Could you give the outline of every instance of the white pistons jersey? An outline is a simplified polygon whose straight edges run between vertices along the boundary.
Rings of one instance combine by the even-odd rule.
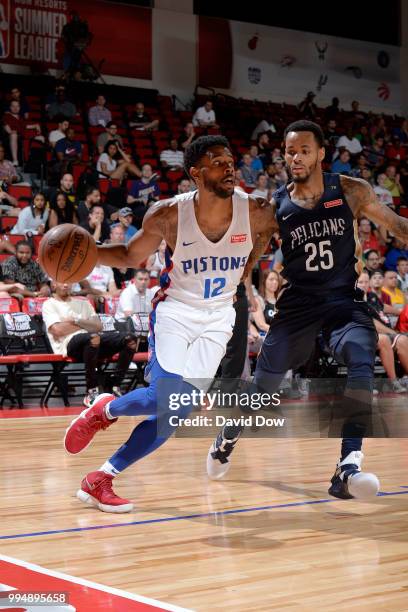
[[[236,189],[232,197],[233,211],[231,223],[226,233],[217,243],[212,242],[203,234],[196,219],[194,203],[196,191],[176,196],[178,211],[177,243],[166,271],[168,278],[163,288],[166,295],[179,301],[196,307],[212,309],[222,305],[232,304],[234,294],[242,276],[249,255],[252,249],[252,241],[250,224],[248,194]]]

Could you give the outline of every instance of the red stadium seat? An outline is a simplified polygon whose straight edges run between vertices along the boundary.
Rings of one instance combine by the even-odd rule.
[[[13,244],[15,245],[18,242],[26,239],[25,235],[15,234],[8,234],[7,237],[8,241]]]
[[[8,298],[1,298],[0,296],[0,314],[12,313],[16,312],[20,312],[20,307],[19,303],[17,299],[12,297]]]
[[[152,147],[152,143],[151,140],[144,138],[136,138],[134,137],[135,142],[135,146],[139,149],[147,148],[151,148]]]
[[[115,188],[119,187],[120,183],[121,182],[117,179],[99,179],[98,183],[99,189],[102,195],[106,195],[109,189],[111,188]]]
[[[150,157],[146,157],[141,160],[141,164],[150,164],[154,170],[155,169],[158,168],[158,160],[155,158]]]
[[[49,298],[43,297],[32,298],[30,297],[24,297],[22,303],[22,312],[26,313],[30,315],[37,315],[42,314],[42,309],[44,302]]]
[[[167,182],[163,181],[159,181],[158,183],[159,187],[161,193],[165,193],[168,192],[169,188],[169,186]]]
[[[37,254],[38,254],[39,246],[43,236],[41,235],[35,235],[34,237],[33,235],[34,253]]]
[[[183,178],[185,174],[183,170],[176,170],[174,171],[168,171],[167,174],[167,178],[171,183],[178,182]]]
[[[8,189],[8,193],[12,196],[18,199],[19,198],[24,197],[32,199],[32,190],[31,186],[14,185],[10,185]]]
[[[132,131],[132,135],[134,139],[141,140],[148,140],[149,143],[150,141],[150,139],[148,139],[147,134],[148,133],[144,130],[140,130],[134,129]]]
[[[0,218],[2,231],[6,233],[10,231],[13,228],[17,221],[18,217],[10,216],[1,216]]]
[[[85,171],[87,167],[86,164],[79,163],[81,164],[74,164],[73,167],[73,171],[72,173],[74,178],[74,182],[75,186],[77,186],[79,178],[84,171]]]

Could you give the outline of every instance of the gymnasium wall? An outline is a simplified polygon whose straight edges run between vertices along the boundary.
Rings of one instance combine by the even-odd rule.
[[[401,113],[400,68],[400,48],[391,46],[226,20],[194,16],[189,0],[158,1],[154,10],[110,3],[102,0],[53,0],[1,0],[9,29],[1,29],[6,48],[1,67],[6,72],[27,72],[33,63],[32,57],[27,57],[28,38],[36,39],[30,44],[41,54],[47,49],[47,56],[42,58],[45,67],[57,73],[62,54],[58,41],[59,31],[72,8],[88,21],[95,38],[88,52],[95,64],[104,59],[102,71],[108,83],[155,88],[163,94],[175,93],[184,101],[190,101],[196,83],[235,96],[298,103],[309,89],[315,91],[317,105],[327,105],[333,96],[339,96],[342,107],[348,108],[352,99],[358,99],[363,109]],[[45,34],[21,31],[21,15],[23,10],[58,14],[54,28]],[[37,29],[38,19],[26,21],[26,28]]]
[[[399,47],[332,37],[316,34],[233,21],[200,17],[200,35],[205,38],[205,43],[200,39],[200,50],[208,51],[199,55],[199,75],[201,85],[215,86],[232,95],[252,98],[282,100],[298,103],[308,91],[313,90],[317,95],[316,101],[319,106],[328,103],[333,96],[339,96],[342,105],[348,106],[353,99],[358,99],[362,106],[385,112],[398,112],[401,106],[399,77],[400,63]],[[222,85],[217,74],[217,64],[223,56],[231,66],[230,74],[225,74]],[[223,36],[224,44],[219,40],[220,22],[230,30],[230,36]],[[210,48],[215,45],[219,51],[218,58],[213,58]],[[208,59],[212,62],[212,66],[208,66]]]

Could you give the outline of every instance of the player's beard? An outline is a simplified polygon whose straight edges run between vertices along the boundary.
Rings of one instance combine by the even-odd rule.
[[[222,185],[221,181],[214,181],[205,177],[204,180],[204,185],[205,189],[213,193],[218,197],[222,199],[228,199],[233,194],[234,188],[227,187]]]
[[[290,172],[290,168],[288,168],[291,178],[292,179],[294,183],[306,183],[317,168],[318,164],[318,160],[316,157],[316,160],[314,164],[310,166],[305,169],[305,174],[303,175],[295,175],[295,176]]]

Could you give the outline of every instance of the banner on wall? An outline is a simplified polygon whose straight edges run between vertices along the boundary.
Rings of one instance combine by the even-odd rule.
[[[400,47],[328,36],[323,39],[316,34],[223,19],[198,16],[198,51],[199,83],[203,86],[223,89],[233,96],[299,103],[309,91],[316,88],[319,97],[315,102],[322,107],[333,97],[339,97],[342,107],[348,108],[352,100],[356,99],[364,106],[390,112],[400,112]],[[377,90],[382,83],[387,84],[388,90]]]
[[[45,69],[52,68],[61,68],[64,48],[61,38],[62,29],[69,20],[71,12],[76,12],[82,20],[86,20],[93,35],[92,42],[85,52],[97,67],[103,59],[102,72],[106,74],[151,80],[152,76],[152,18],[150,9],[124,5],[113,4],[100,0],[0,0],[0,60],[6,63],[21,65],[39,65]]]

